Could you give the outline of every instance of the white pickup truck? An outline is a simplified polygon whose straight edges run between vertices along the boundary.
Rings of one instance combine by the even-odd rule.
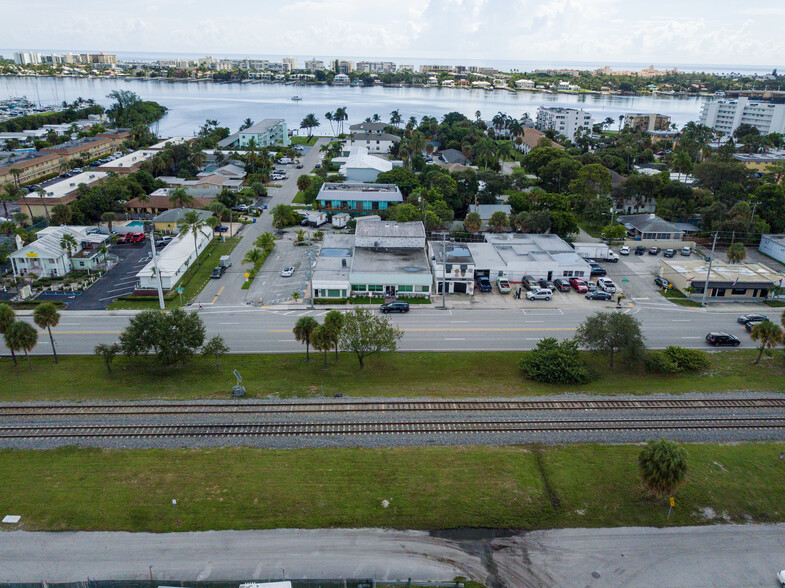
[[[574,243],[573,246],[575,250],[581,257],[596,260],[605,260],[613,262],[619,262],[619,255],[612,250],[607,244],[601,243]]]

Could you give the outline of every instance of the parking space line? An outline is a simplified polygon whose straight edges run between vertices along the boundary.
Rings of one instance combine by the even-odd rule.
[[[282,317],[283,316],[286,316],[294,313],[296,311],[290,311],[283,313]]]

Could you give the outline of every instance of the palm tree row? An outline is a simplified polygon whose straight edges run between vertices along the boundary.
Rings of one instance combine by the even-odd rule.
[[[306,361],[310,361],[309,351],[311,346],[318,351],[324,351],[324,368],[327,368],[327,353],[334,349],[336,362],[338,358],[338,348],[344,324],[344,317],[341,312],[334,310],[327,313],[323,324],[319,324],[316,319],[310,316],[301,317],[296,323],[293,332],[296,340],[306,345]]]

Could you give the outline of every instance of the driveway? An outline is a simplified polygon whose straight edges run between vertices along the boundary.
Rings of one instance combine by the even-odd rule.
[[[212,280],[196,298],[196,302],[204,304],[214,304],[218,306],[236,306],[245,305],[248,301],[257,300],[260,296],[256,289],[256,279],[251,289],[247,290],[240,289],[245,280],[243,274],[251,267],[247,264],[243,265],[242,260],[246,253],[253,248],[255,239],[263,233],[273,231],[271,210],[278,204],[291,204],[297,192],[297,180],[299,176],[312,171],[315,165],[321,161],[320,147],[330,142],[329,138],[319,138],[314,146],[305,149],[301,154],[302,169],[297,169],[295,165],[275,165],[276,168],[287,169],[288,179],[276,183],[282,186],[278,188],[268,188],[267,208],[254,224],[247,225],[240,242],[231,255],[233,271],[227,272],[222,280]],[[281,268],[275,260],[274,253],[266,262],[262,272],[275,270],[279,273]]]
[[[119,257],[119,262],[101,278],[94,283],[91,287],[78,296],[58,295],[41,295],[38,299],[49,299],[66,302],[68,310],[104,310],[116,298],[132,293],[138,281],[136,275],[151,259],[150,244],[146,239],[143,244],[116,244],[110,247],[110,253]]]

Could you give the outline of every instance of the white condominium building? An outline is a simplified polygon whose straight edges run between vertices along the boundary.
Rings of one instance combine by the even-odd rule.
[[[785,132],[785,104],[778,104],[766,102],[751,102],[746,96],[729,100],[716,100],[704,103],[701,113],[700,123],[728,135],[732,134],[740,124],[748,124],[757,128],[761,134],[781,133]]]
[[[573,141],[579,128],[591,130],[592,124],[592,119],[590,114],[581,109],[576,109],[556,107],[539,107],[536,122],[536,128],[542,131],[549,129],[554,129],[557,133],[565,136]]]

